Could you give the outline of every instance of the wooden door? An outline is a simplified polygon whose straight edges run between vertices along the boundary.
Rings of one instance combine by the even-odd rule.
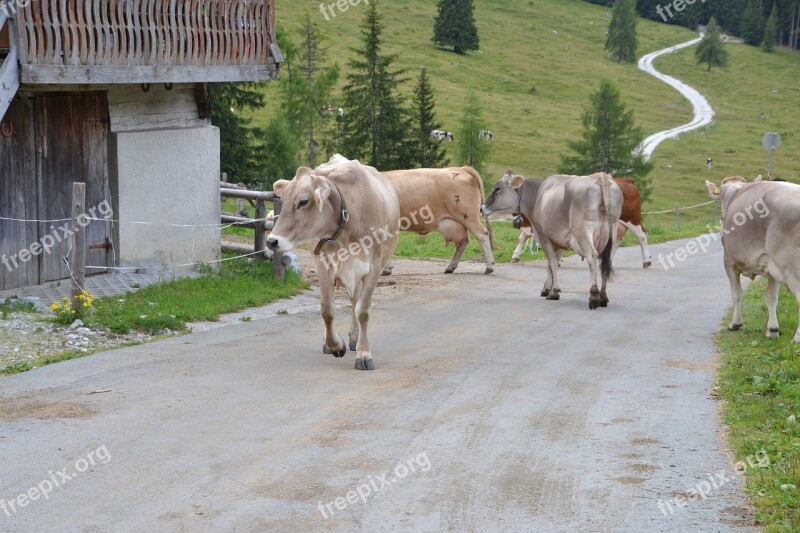
[[[110,203],[107,173],[107,157],[106,134],[108,122],[107,117],[107,100],[105,94],[82,93],[77,95],[66,95],[42,96],[35,99],[37,126],[38,175],[39,193],[38,200],[40,219],[68,219],[71,215],[72,182],[86,182],[86,210],[90,211],[106,199]],[[70,272],[62,258],[69,256],[70,240],[66,239],[56,245],[54,252],[40,257],[39,265],[40,283],[69,278]],[[106,222],[93,221],[84,229],[87,245],[103,242],[108,234]],[[86,251],[86,264],[98,266],[112,265],[111,256],[102,249]],[[57,227],[63,224],[42,223],[39,228],[40,234],[64,233]],[[97,270],[87,269],[87,275]]]
[[[14,101],[0,122],[0,218],[0,286],[0,290],[39,284],[39,262],[35,256],[24,262],[18,257],[20,252],[27,249],[39,239],[39,225],[34,221],[38,218],[36,167],[33,109],[19,101]]]

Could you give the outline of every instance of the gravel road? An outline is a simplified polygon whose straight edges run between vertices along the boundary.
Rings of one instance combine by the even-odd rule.
[[[397,261],[394,276],[382,279],[371,324],[375,372],[354,371],[352,353],[340,360],[321,354],[322,322],[309,294],[282,305],[289,315],[256,314],[250,323],[237,322],[188,335],[66,362],[0,380],[0,531],[636,531],[747,531],[752,520],[721,436],[714,390],[716,357],[712,342],[730,298],[718,244],[708,254],[691,256],[668,273],[656,262],[650,270],[641,269],[638,247],[619,250],[608,310],[588,311],[588,270],[573,256],[562,266],[562,300],[549,303],[538,296],[545,276],[545,264],[501,265],[488,277],[478,263],[463,263],[456,275],[442,275],[444,263]],[[716,481],[705,497],[671,510],[665,505],[711,479]],[[60,482],[47,496],[20,507],[19,495],[49,480]],[[654,257],[681,246],[682,242],[653,246]],[[14,499],[16,512],[2,512]],[[339,330],[346,333],[347,320],[338,321]]]

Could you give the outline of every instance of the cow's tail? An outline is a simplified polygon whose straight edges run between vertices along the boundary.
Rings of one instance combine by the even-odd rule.
[[[483,180],[478,171],[471,167],[466,167],[468,173],[473,179],[480,192],[481,202],[481,208],[485,203],[485,193]],[[497,249],[490,220],[487,215],[484,215],[485,224],[489,235],[490,245],[492,249]]]
[[[611,185],[612,181],[611,177],[606,174],[602,174],[601,201],[605,210],[608,227],[608,239],[605,247],[601,255],[601,271],[604,279],[608,279],[613,272],[612,258],[616,235],[616,228],[612,219],[611,204]]]

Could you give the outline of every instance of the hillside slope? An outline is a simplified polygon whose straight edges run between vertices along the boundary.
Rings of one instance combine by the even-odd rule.
[[[430,41],[437,0],[398,0],[379,6],[386,20],[385,52],[399,54],[399,63],[413,79],[422,64],[429,70],[437,95],[437,113],[444,129],[455,130],[471,90],[479,97],[495,136],[494,149],[485,181],[495,181],[508,166],[527,176],[544,176],[554,173],[568,141],[579,136],[581,111],[602,78],[614,80],[647,135],[691,120],[691,106],[677,92],[637,69],[635,65],[619,65],[606,58],[603,49],[609,9],[576,0],[541,0],[533,1],[489,0],[476,3],[476,13],[481,39],[481,50],[463,57],[437,47]],[[800,130],[798,110],[800,85],[799,55],[784,50],[771,55],[743,45],[731,45],[731,70],[709,73],[693,62],[694,47],[659,60],[655,66],[706,93],[718,114],[719,125],[662,145],[655,153],[655,193],[650,207],[657,209],[695,203],[704,199],[703,180],[724,175],[765,173],[766,153],[760,146],[761,135],[772,128],[784,134],[785,145],[776,160],[778,172],[788,178],[800,178],[800,151],[790,146],[799,140],[791,134]],[[306,9],[317,22],[330,49],[330,57],[344,67],[358,41],[358,27],[364,15],[363,3],[326,21],[316,0],[277,0],[277,19],[295,39]],[[640,55],[691,39],[696,34],[683,28],[643,20],[639,21]],[[269,108],[255,117],[257,124],[267,124],[275,108]],[[709,173],[704,164],[708,154],[713,156],[718,166]],[[402,89],[410,94],[413,80]],[[763,111],[769,119],[758,118]],[[267,90],[274,95],[274,85]]]

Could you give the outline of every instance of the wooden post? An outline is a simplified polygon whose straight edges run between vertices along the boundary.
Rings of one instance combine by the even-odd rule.
[[[266,215],[265,202],[264,200],[256,200],[255,227],[255,242],[254,246],[256,254],[256,257],[264,258],[265,244],[264,234],[265,230],[265,219]]]
[[[78,308],[79,302],[76,301],[76,297],[82,293],[85,283],[86,242],[84,228],[81,226],[79,218],[85,217],[85,183],[79,182],[73,183],[72,198],[72,229],[74,233],[72,238],[71,271],[72,300],[73,308]]]
[[[227,172],[222,172],[221,182],[227,183],[228,179]]]
[[[274,252],[272,260],[273,262],[273,272],[274,276],[283,282],[285,274],[284,253],[282,252]],[[274,216],[277,218],[280,214],[282,207],[282,203],[281,199],[276,197],[273,201],[274,207]]]
[[[679,232],[681,229],[681,208],[679,204],[676,204],[676,210],[675,208],[676,213],[677,229]]]

